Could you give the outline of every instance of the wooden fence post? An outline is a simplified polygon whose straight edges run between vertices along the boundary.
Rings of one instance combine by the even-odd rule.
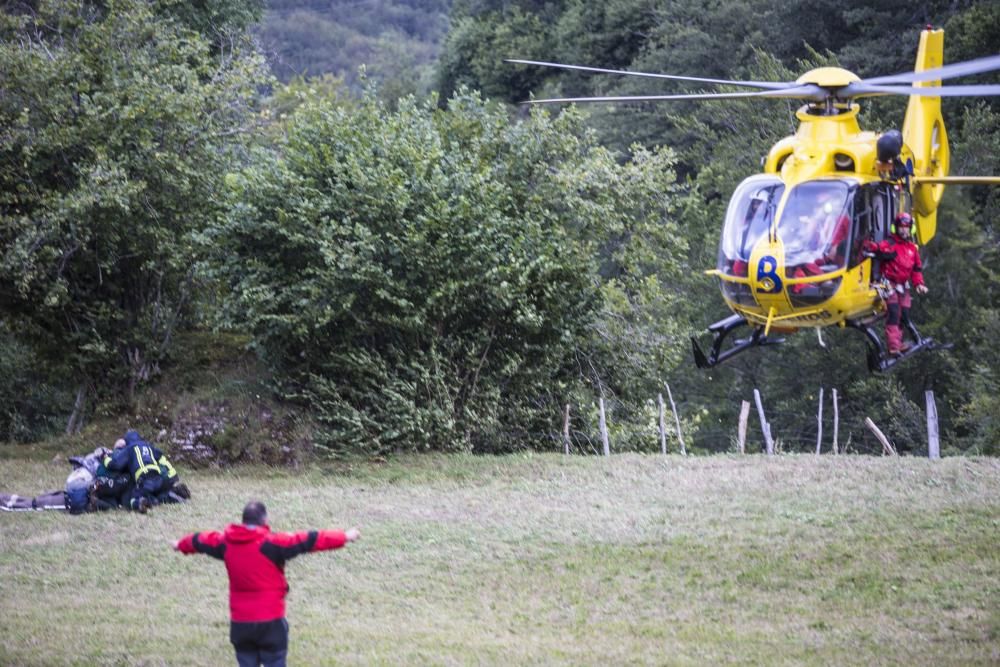
[[[773,442],[769,426],[766,420],[761,397],[759,390],[755,387],[754,392],[754,397],[757,408],[766,447],[766,453],[769,455],[773,455],[774,451]]]
[[[563,431],[564,454],[569,455],[570,451],[570,439],[569,435],[570,413],[570,404],[566,403],[564,410]]]
[[[605,410],[604,397],[599,397],[599,424],[603,447],[603,456],[610,456],[610,449]]]
[[[938,430],[938,419],[935,401],[933,391],[927,390],[925,395],[927,419],[928,439],[928,455],[930,459],[940,459],[939,431]]]
[[[658,414],[659,432],[661,447],[661,453],[665,455],[667,453],[665,423],[665,406],[662,393],[658,393]]]
[[[676,406],[668,383],[665,383],[672,411],[675,418],[675,422],[678,440],[679,440],[680,452],[682,455],[686,455],[686,449],[679,420],[679,416],[677,412]]]
[[[823,398],[824,391],[823,387],[820,387],[819,392],[817,422],[818,426],[816,448],[816,455],[821,455],[822,430]]]
[[[865,424],[873,433],[883,446],[883,454],[897,455],[897,452],[889,441],[879,428],[873,422],[870,417],[865,417]]]
[[[750,407],[750,403],[742,399],[738,429],[738,449],[740,454],[745,454],[745,446],[747,431],[748,418]]]
[[[838,396],[837,389],[833,387],[832,391],[833,413],[833,454],[839,454],[838,443],[839,413]]]

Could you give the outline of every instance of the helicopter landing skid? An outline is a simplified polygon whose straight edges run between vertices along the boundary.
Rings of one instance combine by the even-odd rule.
[[[750,326],[743,316],[734,314],[709,326],[709,330],[713,335],[713,343],[708,355],[703,352],[695,338],[691,337],[695,362],[698,368],[711,368],[744,351],[754,347],[784,343],[784,338],[769,338],[763,334],[764,328],[760,326],[754,326],[749,337],[734,340],[732,345],[726,349],[722,349],[723,344],[729,333],[742,326]]]
[[[953,343],[938,343],[931,338],[921,336],[915,326],[907,319],[903,323],[915,341],[911,346],[901,353],[894,355],[889,354],[877,332],[869,325],[858,321],[848,320],[847,325],[859,330],[865,335],[869,343],[867,354],[867,364],[870,372],[884,372],[920,352],[953,348]]]

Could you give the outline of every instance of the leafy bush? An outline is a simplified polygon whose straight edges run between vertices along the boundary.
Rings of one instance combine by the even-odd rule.
[[[72,398],[68,392],[59,389],[58,385],[46,380],[45,370],[30,348],[19,341],[0,326],[0,442],[32,442],[51,434],[63,426],[56,415],[67,414],[68,407],[72,405]]]
[[[256,118],[251,112],[260,82],[266,81],[263,60],[239,34],[227,34],[225,56],[218,55],[218,44],[189,28],[239,30],[258,13],[255,0],[235,0],[214,4],[211,11],[192,3],[122,0],[111,3],[48,0],[35,3],[4,3],[11,11],[0,13],[0,283],[0,319],[50,367],[59,367],[59,380],[79,395],[125,393],[130,403],[135,389],[156,374],[178,327],[188,319],[197,285],[190,234],[218,214],[220,179],[238,157]],[[235,12],[231,21],[221,20],[224,11]],[[70,424],[83,424],[76,410]]]
[[[431,449],[489,450],[523,447],[542,436],[561,412],[555,393],[576,377],[574,356],[601,305],[598,250],[634,228],[636,207],[644,208],[643,220],[662,217],[671,175],[666,155],[644,153],[643,161],[622,167],[581,129],[577,114],[537,114],[513,124],[504,110],[469,94],[453,98],[447,111],[408,100],[392,113],[370,95],[354,108],[337,108],[321,100],[301,106],[292,117],[280,157],[265,153],[255,168],[231,177],[233,210],[205,239],[232,291],[222,314],[225,324],[249,328],[264,359],[275,369],[279,394],[313,410],[320,428],[319,442],[334,451],[382,452]]]

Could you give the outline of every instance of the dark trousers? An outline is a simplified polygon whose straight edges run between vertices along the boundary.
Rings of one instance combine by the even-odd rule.
[[[146,497],[150,504],[157,504],[156,494],[160,491],[162,483],[162,477],[157,473],[147,473],[140,479],[132,490],[130,500],[130,505],[132,509],[137,509],[140,497]]]
[[[238,667],[285,667],[288,647],[288,622],[283,618],[262,622],[231,622],[230,639],[235,649]]]
[[[161,504],[168,503],[175,503],[179,501],[169,495],[179,478],[176,474],[173,478],[169,478],[161,476],[161,483],[159,491],[156,493],[155,498],[156,502]]]

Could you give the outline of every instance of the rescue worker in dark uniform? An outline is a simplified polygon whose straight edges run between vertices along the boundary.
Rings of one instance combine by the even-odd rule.
[[[162,451],[157,461],[160,468],[162,480],[161,490],[157,493],[157,500],[161,503],[174,503],[189,500],[191,497],[190,491],[186,485],[180,481],[176,470]]]
[[[905,212],[900,212],[895,219],[895,228],[891,237],[877,244],[868,240],[866,244],[867,250],[882,261],[882,275],[889,282],[890,294],[886,299],[887,311],[885,330],[888,354],[895,357],[908,350],[912,345],[902,340],[903,333],[901,323],[909,320],[909,312],[912,301],[910,291],[911,284],[919,294],[926,294],[928,289],[924,282],[922,271],[922,264],[917,245],[911,240],[912,216]]]
[[[115,452],[125,447],[125,440],[120,438],[115,442],[113,450],[105,450],[105,455],[97,469],[94,488],[95,504],[99,510],[114,509],[128,505],[133,485],[132,478],[128,472],[113,472],[109,469]]]
[[[128,470],[134,481],[129,503],[130,509],[145,513],[150,507],[158,502],[157,495],[161,492],[163,484],[160,467],[157,461],[164,455],[160,450],[142,439],[135,430],[128,430],[124,436],[125,446],[115,450],[107,467],[112,472]]]

